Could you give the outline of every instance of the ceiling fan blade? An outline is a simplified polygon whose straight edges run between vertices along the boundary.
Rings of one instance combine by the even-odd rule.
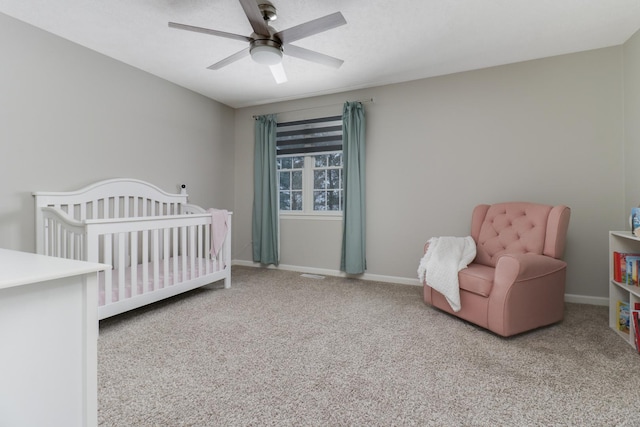
[[[303,38],[338,27],[347,23],[343,15],[339,12],[334,13],[296,26],[281,31],[274,34],[277,37],[284,43],[290,43]]]
[[[278,63],[269,67],[275,80],[277,84],[281,84],[287,82],[287,77],[283,66],[282,63]]]
[[[339,68],[344,62],[343,60],[336,58],[317,52],[307,49],[292,45],[287,45],[282,49],[286,55],[313,62],[323,65],[335,68]]]
[[[271,35],[269,31],[268,26],[263,17],[256,0],[239,0],[242,7],[255,33],[259,35],[267,36]]]
[[[228,57],[206,68],[213,70],[217,70],[223,67],[250,55],[249,47],[240,51],[235,53]]]
[[[252,41],[251,37],[230,33],[199,27],[183,24],[172,22],[168,22],[169,27],[179,29],[191,31],[201,33],[223,37],[243,41]]]

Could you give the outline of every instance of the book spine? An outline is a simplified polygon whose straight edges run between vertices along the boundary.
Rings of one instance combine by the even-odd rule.
[[[622,301],[618,301],[617,304],[618,325],[618,330],[624,333],[629,333],[629,324],[630,316],[629,307],[629,303]]]
[[[636,349],[640,354],[640,302],[633,303],[633,309],[631,312],[631,320],[632,328],[634,332],[634,341],[636,345]]]
[[[613,251],[613,276],[614,281],[619,282],[621,282],[621,270],[620,265],[621,253]]]

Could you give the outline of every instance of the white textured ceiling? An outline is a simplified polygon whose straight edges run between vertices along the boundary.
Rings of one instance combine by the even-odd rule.
[[[249,36],[251,27],[238,0],[0,0],[0,12],[13,17],[221,102],[235,108],[357,89],[622,44],[640,28],[640,0],[286,0],[272,0],[279,13],[273,27],[278,31],[340,10],[346,19],[346,25],[301,40],[293,44],[343,59],[345,63],[337,70],[285,55],[283,62],[289,81],[278,86],[267,67],[253,62],[248,56],[218,71],[207,70],[208,66],[246,47],[245,42],[169,28],[167,24],[171,21]]]

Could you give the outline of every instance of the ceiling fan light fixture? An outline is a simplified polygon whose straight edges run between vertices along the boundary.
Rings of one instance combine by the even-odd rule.
[[[265,44],[254,44],[252,47],[251,45],[250,54],[253,60],[259,64],[272,66],[281,63],[283,54],[281,47],[270,43]]]
[[[273,76],[277,84],[282,84],[287,82],[287,77],[283,66],[282,63],[270,66],[270,69]]]

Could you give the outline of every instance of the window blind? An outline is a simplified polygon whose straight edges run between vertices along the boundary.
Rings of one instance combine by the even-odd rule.
[[[277,126],[276,145],[277,155],[300,154],[336,151],[342,150],[342,116],[333,116],[321,118],[278,123]]]

